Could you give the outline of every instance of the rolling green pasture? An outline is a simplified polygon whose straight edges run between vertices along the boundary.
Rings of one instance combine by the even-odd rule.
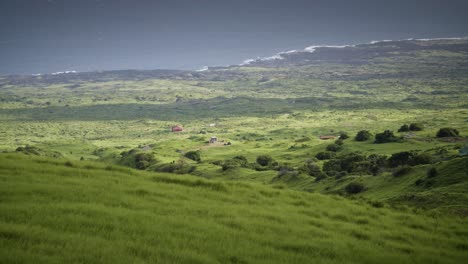
[[[71,161],[28,156],[20,154],[0,154],[0,212],[0,255],[3,263],[33,262],[38,263],[145,263],[310,263],[462,263],[467,257],[467,224],[465,220],[441,215],[430,216],[412,211],[373,207],[365,202],[351,201],[341,197],[307,193],[283,189],[276,189],[252,183],[228,182],[199,179],[189,176],[142,172],[123,167],[87,161]]]
[[[0,78],[0,254],[0,262],[11,263],[321,263],[463,263],[468,257],[467,231],[468,199],[468,159],[458,154],[468,143],[468,103],[467,54],[461,49],[441,49],[436,48],[408,52],[398,51],[360,63],[318,63],[307,65],[268,67],[230,67],[198,72],[116,72],[53,76]],[[365,155],[377,154],[389,157],[396,152],[413,151],[430,155],[433,163],[412,166],[406,175],[396,177],[388,166],[377,176],[354,172],[338,177],[330,175],[321,180],[303,170],[311,162],[323,169],[325,161],[316,159],[316,155],[335,140],[319,140],[320,135],[338,135],[344,131],[349,135],[338,154],[361,153]],[[368,130],[374,135],[390,129],[399,139],[397,143],[374,144],[373,139],[359,143],[353,139],[359,130]],[[459,137],[440,139],[435,134],[442,127],[456,128],[460,133]],[[152,160],[141,171],[119,165],[135,166],[136,153]],[[271,155],[278,167],[259,167],[255,160],[261,155]],[[421,131],[397,133],[402,124],[419,123],[425,128]],[[221,166],[237,156],[246,157],[246,164],[225,169]],[[358,195],[344,191],[349,183],[361,183],[364,188]],[[182,174],[157,172],[172,166],[183,166]],[[194,161],[184,156],[189,151],[198,151],[202,160]],[[183,132],[174,133],[169,130],[174,125],[183,125]],[[207,144],[211,136],[217,136],[220,144]],[[427,171],[437,169],[438,176],[430,178]]]

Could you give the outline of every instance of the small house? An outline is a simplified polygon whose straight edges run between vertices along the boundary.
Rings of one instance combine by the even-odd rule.
[[[183,128],[181,126],[177,125],[176,126],[172,126],[171,131],[174,132],[179,132],[183,131]]]
[[[209,141],[209,143],[216,143],[218,141],[216,136],[212,136]]]
[[[335,139],[336,137],[337,136],[327,135],[323,135],[318,137],[322,140],[324,140]]]

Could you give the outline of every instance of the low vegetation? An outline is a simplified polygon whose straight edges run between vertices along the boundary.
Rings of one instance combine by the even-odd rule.
[[[396,262],[427,263],[463,263],[467,256],[466,221],[441,215],[430,216],[407,210],[397,210],[383,207],[376,202],[352,201],[339,197],[307,193],[240,182],[226,182],[198,179],[189,176],[148,173],[117,166],[109,167],[100,163],[79,160],[73,167],[65,166],[65,160],[28,156],[21,154],[0,154],[1,178],[0,192],[2,200],[0,222],[1,259],[7,263],[18,262],[51,263],[58,262],[119,263],[152,262],[175,263],[234,263],[238,262],[251,263],[317,262],[342,263],[392,263]],[[365,191],[362,184],[354,182],[347,185],[346,190],[353,195]]]

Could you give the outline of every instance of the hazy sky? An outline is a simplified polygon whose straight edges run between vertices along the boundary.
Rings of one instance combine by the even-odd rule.
[[[241,63],[244,59],[271,55],[277,52],[294,49],[299,49],[316,44],[354,44],[383,39],[423,38],[468,36],[468,0],[462,0],[243,0],[57,0],[0,0],[0,74],[25,73],[46,73],[68,70],[84,71],[122,69],[198,69],[205,65],[213,66]]]

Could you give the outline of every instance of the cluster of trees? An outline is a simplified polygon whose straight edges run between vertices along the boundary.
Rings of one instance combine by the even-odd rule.
[[[199,162],[201,161],[201,158],[200,151],[189,151],[184,154],[185,157],[194,161]]]
[[[270,170],[279,170],[279,163],[272,158],[271,156],[267,155],[261,155],[257,157],[255,163],[250,163],[245,156],[239,155],[229,159],[225,159],[224,161],[217,161],[213,162],[213,164],[221,166],[223,171],[240,167],[245,168],[254,169],[259,171]]]
[[[431,155],[427,153],[414,151],[404,151],[402,152],[394,153],[389,157],[377,154],[366,155],[360,152],[355,152],[331,155],[329,159],[324,159],[325,161],[321,170],[317,165],[312,162],[306,162],[305,167],[310,175],[316,177],[316,181],[329,177],[340,178],[350,173],[357,174],[368,174],[377,175],[384,171],[396,171],[403,167],[408,167],[423,164],[431,164],[433,159]],[[403,173],[403,168],[402,171],[396,172],[395,176],[401,176]],[[326,156],[322,152],[321,157]],[[409,171],[407,168],[404,173]]]
[[[385,143],[396,142],[400,140],[400,138],[395,136],[392,131],[388,130],[385,130],[384,132],[376,134],[374,143],[378,144]],[[361,130],[356,134],[355,139],[357,141],[366,141],[370,140],[373,136],[372,133],[367,130]]]
[[[393,132],[389,130],[385,130],[384,132],[376,134],[374,143],[378,144],[382,143],[399,142],[403,138],[395,136]],[[458,137],[460,132],[456,129],[447,127],[445,128],[440,128],[436,135],[438,137]],[[409,125],[403,124],[398,130],[398,132],[419,131],[423,130],[423,125],[418,123],[412,123]],[[372,133],[367,130],[360,130],[354,138],[357,141],[368,141],[373,137]]]
[[[458,130],[453,128],[446,127],[439,129],[439,130],[436,135],[436,136],[440,138],[443,137],[457,137],[459,136],[459,132]]]
[[[196,166],[189,164],[183,159],[179,159],[178,161],[174,161],[170,163],[160,165],[155,167],[155,171],[162,172],[172,173],[181,174],[186,174],[194,172],[196,170]]]
[[[402,132],[417,131],[422,131],[424,127],[423,126],[422,124],[418,123],[412,123],[409,125],[405,124],[401,126],[398,130],[398,132]]]
[[[158,162],[155,158],[152,152],[145,152],[138,149],[133,149],[131,150],[120,153],[120,159],[118,162],[119,164],[138,169],[143,170],[144,170],[157,163]]]

